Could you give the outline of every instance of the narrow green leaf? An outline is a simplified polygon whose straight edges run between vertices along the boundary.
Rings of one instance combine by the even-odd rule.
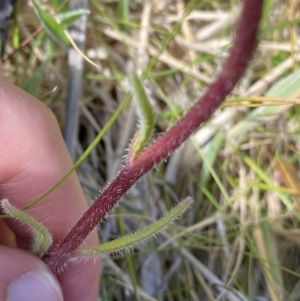
[[[266,94],[267,97],[278,97],[293,98],[297,98],[299,94],[300,90],[300,70],[297,71],[288,75],[274,84],[268,91]]]
[[[45,30],[50,37],[56,42],[60,44],[62,47],[67,48],[71,46],[71,44],[69,40],[64,31],[65,30],[63,26],[63,25],[56,21],[56,19],[43,10],[34,0],[32,0],[33,6],[37,16],[40,21],[43,25]]]
[[[204,163],[201,170],[200,179],[202,185],[206,185],[208,180],[211,175],[210,170],[214,164],[215,161],[217,157],[218,152],[224,141],[224,137],[223,133],[219,132],[218,131],[215,135],[202,149],[201,156],[203,153],[203,158],[205,158],[206,159],[202,162]]]
[[[294,104],[288,103],[284,105],[261,106],[253,110],[241,121],[230,129],[226,134],[226,139],[229,140],[245,135],[245,133],[250,131],[261,124],[268,122],[269,120],[273,120],[283,112],[290,108]],[[300,69],[275,83],[265,95],[265,96],[270,98],[270,102],[272,97],[281,98],[297,98],[300,92]]]
[[[274,240],[272,228],[268,221],[263,223],[256,228],[254,228],[253,235],[254,239],[256,243],[256,247],[259,261],[263,271],[268,289],[269,290],[270,300],[282,300],[278,296],[283,296],[283,289],[282,268],[276,252],[278,248],[278,241],[276,244],[276,240]]]
[[[42,64],[33,72],[28,80],[22,88],[30,94],[36,97],[38,96],[38,91],[40,87],[42,79],[44,75],[47,70],[48,63],[50,62],[53,57],[54,53],[54,43],[52,40],[48,39],[45,44],[45,53],[46,57]]]
[[[268,254],[268,267],[271,271],[272,278],[274,279],[274,284],[279,285],[279,287],[283,288],[283,282],[280,261],[276,252],[277,249],[278,251],[278,246],[276,243],[276,241],[278,245],[278,241],[274,240],[274,233],[270,224],[267,220],[266,222],[262,223],[260,227],[263,234],[263,241],[265,245],[266,251],[267,249],[266,254]]]
[[[127,26],[125,25],[129,23],[129,15],[130,1],[128,0],[120,0],[118,3],[117,13],[118,17],[118,21],[119,19],[122,23],[121,24],[121,29],[125,30]]]
[[[129,272],[130,277],[133,288],[133,292],[135,297],[135,300],[139,301],[139,298],[137,294],[137,288],[138,284],[137,277],[135,269],[134,261],[131,255],[129,254],[125,254],[125,261],[126,261]],[[125,224],[122,215],[122,210],[120,206],[116,207],[117,221],[118,226],[121,236],[125,236],[126,235]]]
[[[86,9],[76,9],[78,10],[73,10],[60,13],[57,16],[60,21],[61,24],[67,27],[71,25],[78,19],[82,16],[87,15],[91,12],[90,11]]]
[[[263,8],[263,13],[260,23],[261,28],[265,26],[265,24],[267,21],[267,20],[271,14],[270,13],[274,5],[276,0],[265,0]]]
[[[154,116],[153,112],[152,107],[148,99],[146,92],[140,79],[135,72],[130,73],[130,78],[133,90],[133,97],[137,105],[137,114],[139,118],[139,130],[134,139],[133,144],[131,147],[131,154],[133,158],[141,152],[144,148],[151,137],[154,125]]]
[[[29,79],[23,87],[25,91],[34,96],[37,97],[39,86],[40,88],[41,81],[44,74],[46,70],[47,64],[48,66],[48,61],[45,61],[35,70]]]
[[[265,182],[268,186],[268,191],[276,191],[279,198],[288,209],[291,212],[296,216],[298,220],[300,220],[300,216],[299,211],[295,209],[295,205],[292,201],[290,197],[285,193],[278,191],[278,189],[274,184],[273,180],[268,176],[267,172],[249,157],[244,154],[240,152],[239,152],[245,163],[258,175],[261,180]]]
[[[8,216],[13,218],[19,221],[29,227],[30,231],[32,232],[33,238],[31,245],[31,252],[36,255],[40,257],[44,254],[52,243],[52,237],[47,228],[37,221],[31,216],[10,204],[10,202],[6,199],[1,201],[1,205],[4,211]]]
[[[95,248],[87,248],[89,249],[79,248],[77,251],[82,254],[89,255],[95,255],[120,253],[121,254],[128,251],[134,247],[146,242],[152,237],[156,235],[164,229],[169,225],[176,219],[182,215],[188,208],[192,202],[192,198],[187,198],[176,206],[165,216],[156,222],[141,230],[137,231],[134,233],[103,244]]]
[[[300,18],[296,18],[294,19],[285,21],[277,23],[274,24],[276,25],[273,25],[263,30],[262,32],[264,35],[272,32],[276,30],[282,30],[287,27],[293,26],[294,25],[298,25],[300,22]]]

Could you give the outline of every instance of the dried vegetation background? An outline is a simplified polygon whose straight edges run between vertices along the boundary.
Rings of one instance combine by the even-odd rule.
[[[275,83],[297,70],[299,58],[299,3],[295,0],[283,1],[277,0],[266,20],[257,52],[245,76],[236,88],[232,96],[194,136],[165,162],[141,179],[127,195],[123,197],[118,208],[108,216],[106,222],[99,225],[99,234],[102,241],[110,240],[141,228],[169,211],[175,203],[187,196],[193,196],[194,205],[182,218],[147,245],[131,251],[129,255],[103,259],[99,300],[300,300],[299,211],[300,206],[299,155],[300,112],[297,103],[300,87],[290,94],[280,90],[266,98],[266,94]],[[241,6],[241,1],[169,0],[119,1],[89,0],[90,12],[87,22],[85,54],[98,65],[98,70],[86,62],[82,78],[83,86],[80,102],[79,132],[74,157],[79,157],[104,127],[121,102],[128,97],[130,86],[127,75],[130,67],[145,74],[145,82],[156,116],[155,137],[161,135],[185,112],[215,77],[226,55],[234,33],[234,25]],[[66,121],[65,102],[68,91],[68,52],[58,46],[49,50],[46,37],[42,30],[34,36],[40,25],[29,2],[23,0],[19,3],[15,21],[11,29],[11,40],[7,46],[7,55],[12,54],[4,63],[5,73],[12,81],[34,94],[53,110],[63,128]],[[122,166],[128,143],[135,133],[137,120],[134,103],[130,102],[123,111],[88,158],[77,170],[87,198],[90,202]],[[39,1],[52,15],[62,1]],[[29,41],[13,54],[14,50],[27,38]],[[294,78],[290,78],[284,85],[287,89]]]

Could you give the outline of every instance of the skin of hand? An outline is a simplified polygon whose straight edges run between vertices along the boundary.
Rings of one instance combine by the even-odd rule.
[[[16,207],[21,208],[37,197],[52,185],[71,168],[72,163],[64,142],[57,122],[52,112],[41,102],[6,80],[3,75],[0,75],[0,200],[6,198]],[[54,276],[42,260],[27,251],[31,240],[30,231],[23,225],[11,219],[0,219],[0,301],[22,301],[33,300],[54,301],[58,300],[73,301],[97,301],[99,282],[100,260],[92,258],[74,263],[70,263],[65,271],[58,275]],[[74,173],[53,192],[27,212],[46,227],[52,235],[54,241],[62,240],[67,233],[88,207],[77,177]],[[95,246],[99,244],[97,235],[95,231],[85,240],[85,246]],[[62,291],[63,299],[61,297],[60,289]],[[50,287],[55,288],[51,292]]]

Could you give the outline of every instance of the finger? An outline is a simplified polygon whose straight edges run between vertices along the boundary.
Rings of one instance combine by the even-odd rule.
[[[1,228],[0,235],[0,245],[2,245],[10,247],[16,247],[16,241],[14,233],[11,230],[7,225],[5,221],[2,219],[0,219],[0,230]]]
[[[11,203],[20,208],[32,201],[52,185],[71,168],[72,163],[62,138],[59,127],[55,118],[51,112],[45,105],[22,90],[12,85],[0,77],[0,190],[0,198],[8,198]],[[87,209],[87,205],[77,177],[74,173],[52,193],[46,197],[38,204],[28,211],[32,216],[46,226],[55,241],[61,240],[75,223]],[[96,296],[98,281],[99,261],[90,260],[75,266],[70,266],[65,272],[58,276],[65,294],[70,296],[68,300],[92,300],[83,295],[84,290],[80,293],[79,288],[85,288],[90,292],[90,296]],[[30,233],[21,225],[10,220],[6,221],[15,234],[19,245],[23,245],[30,241]],[[88,246],[96,245],[98,241],[95,231],[86,241]]]
[[[41,260],[29,253],[24,251],[4,246],[0,246],[0,301],[34,301],[38,300],[51,301],[63,301],[62,291],[58,282],[55,277],[48,268]]]

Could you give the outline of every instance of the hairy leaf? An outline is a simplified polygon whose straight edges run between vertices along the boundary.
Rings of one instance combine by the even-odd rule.
[[[152,108],[147,96],[146,92],[140,79],[136,73],[132,72],[130,76],[132,86],[133,90],[133,97],[137,105],[137,112],[139,119],[139,130],[135,138],[134,138],[130,153],[130,159],[134,158],[137,155],[142,151],[151,137],[154,125],[154,116]]]
[[[187,198],[176,206],[165,216],[156,222],[141,230],[137,231],[134,233],[103,244],[95,248],[89,248],[87,249],[79,248],[78,251],[83,254],[88,255],[97,255],[117,253],[122,253],[128,251],[134,247],[147,242],[151,238],[156,235],[172,223],[175,219],[179,217],[185,212],[192,202],[192,198]]]
[[[37,221],[32,217],[28,214],[10,204],[10,203],[7,199],[3,199],[1,203],[4,212],[9,216],[15,219],[29,227],[30,231],[32,232],[33,238],[31,245],[31,252],[36,255],[40,257],[44,255],[44,254],[52,243],[52,237],[47,228]]]

